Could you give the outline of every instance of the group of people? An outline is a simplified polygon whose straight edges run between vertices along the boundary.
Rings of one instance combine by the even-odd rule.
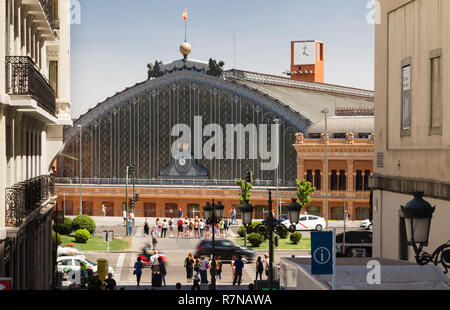
[[[216,281],[220,281],[222,279],[223,265],[220,255],[214,261],[212,258],[209,260],[204,256],[193,255],[189,253],[184,262],[184,266],[186,270],[187,283],[193,282],[191,289],[193,290],[198,289],[199,291],[201,286],[207,286],[209,282],[208,279],[208,271],[209,269],[211,278],[216,277]],[[231,262],[231,267],[233,282],[233,286],[237,285],[240,286],[242,279],[242,272],[244,267],[244,263],[241,256],[233,256]]]
[[[89,290],[117,290],[117,286],[116,282],[113,278],[112,273],[108,273],[107,278],[102,282],[98,276],[98,275],[94,273],[91,269],[87,269],[85,273],[83,269],[81,269],[81,283],[73,282],[69,285],[69,289],[72,290],[88,289]]]
[[[167,274],[167,271],[165,263],[163,259],[158,255],[157,251],[154,251],[154,252],[150,259],[150,266],[152,273],[152,282],[153,280],[153,274],[159,274],[161,278],[161,284],[166,287],[166,280],[165,278]],[[142,278],[143,269],[144,265],[143,265],[141,257],[138,257],[136,262],[135,262],[133,274],[136,276],[137,284],[138,288],[140,286],[141,276]]]

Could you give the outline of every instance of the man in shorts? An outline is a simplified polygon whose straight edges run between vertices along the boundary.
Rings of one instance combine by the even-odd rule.
[[[183,237],[183,221],[180,217],[178,220],[177,226],[178,224],[178,238]]]

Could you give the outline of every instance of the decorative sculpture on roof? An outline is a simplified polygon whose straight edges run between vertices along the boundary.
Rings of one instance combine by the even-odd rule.
[[[355,137],[353,132],[350,132],[346,134],[346,143],[349,144],[354,144],[354,139]]]
[[[160,71],[160,65],[163,63],[160,61],[155,61],[155,63],[153,66],[150,62],[147,66],[148,68],[148,79],[155,78],[159,77],[163,75],[163,72]]]
[[[209,61],[209,70],[207,70],[207,74],[213,76],[219,77],[222,76],[224,70],[223,67],[226,64],[222,61],[218,61],[220,62],[218,64],[217,61],[210,58]]]

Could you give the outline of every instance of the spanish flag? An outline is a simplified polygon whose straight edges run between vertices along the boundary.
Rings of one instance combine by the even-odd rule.
[[[183,18],[186,22],[187,18],[187,9],[185,9],[183,13]]]

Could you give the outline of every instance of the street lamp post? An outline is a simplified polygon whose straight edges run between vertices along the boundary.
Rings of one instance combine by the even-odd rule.
[[[326,107],[320,112],[324,114],[325,122],[325,212],[326,226],[328,229],[328,217],[329,219],[328,202],[329,188],[328,181],[329,177],[328,172],[328,133],[327,122],[327,118],[329,111]]]
[[[405,206],[401,206],[401,211],[403,214],[405,220],[408,245],[412,246],[416,254],[415,258],[417,263],[422,266],[432,262],[436,265],[441,264],[444,269],[444,273],[447,273],[450,266],[450,241],[440,246],[431,254],[423,251],[423,247],[428,246],[429,235],[432,216],[435,210],[428,202],[423,199],[424,193],[422,192],[414,192],[414,199],[408,202]]]
[[[252,223],[252,216],[254,208],[249,202],[248,200],[245,200],[243,204],[238,208],[241,214],[242,219],[242,223],[245,229],[244,230],[245,234],[244,239],[244,246],[246,247],[247,234],[247,230],[248,226]]]
[[[78,125],[76,126],[80,128],[80,139],[79,164],[80,184],[79,183],[80,193],[80,216],[82,213],[82,208],[83,210],[82,203],[82,125]]]
[[[212,276],[210,290],[216,290],[216,273],[217,269],[215,253],[215,227],[218,222],[222,219],[224,207],[220,201],[216,205],[213,198],[211,205],[209,202],[203,207],[204,217],[211,226],[212,224],[212,258],[211,267],[212,269],[211,278]]]

